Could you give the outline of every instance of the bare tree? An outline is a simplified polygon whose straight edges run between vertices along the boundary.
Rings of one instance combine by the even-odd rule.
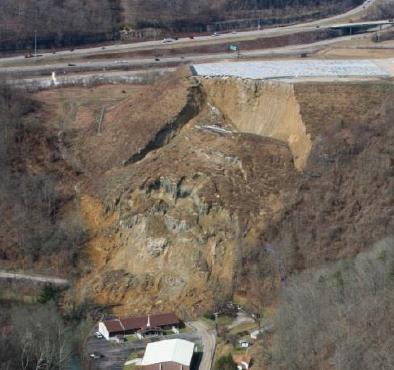
[[[331,363],[335,369],[344,370],[362,369],[366,370],[381,369],[392,369],[394,362],[394,355],[391,349],[394,343],[393,333],[394,325],[394,239],[386,239],[378,244],[371,252],[361,254],[354,259],[340,262],[314,273],[306,273],[293,280],[289,286],[284,289],[277,319],[272,369],[279,370],[283,369],[308,370],[324,368],[326,363]]]
[[[13,313],[12,318],[13,325],[20,350],[19,360],[21,369],[26,370],[61,370],[66,368],[71,355],[70,340],[70,333],[68,333],[54,305],[46,305],[38,307],[27,307],[16,308]]]

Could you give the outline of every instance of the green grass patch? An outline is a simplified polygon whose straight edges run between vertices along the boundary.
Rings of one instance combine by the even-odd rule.
[[[138,367],[134,364],[129,364],[131,365],[125,365],[123,368],[123,370],[136,370],[137,368]]]
[[[254,322],[245,322],[247,323],[242,323],[234,327],[230,330],[230,334],[236,335],[243,332],[249,332],[257,329],[258,327],[258,325]]]
[[[226,326],[231,324],[234,320],[234,318],[226,315],[220,315],[218,318],[217,323],[218,321],[218,325]]]

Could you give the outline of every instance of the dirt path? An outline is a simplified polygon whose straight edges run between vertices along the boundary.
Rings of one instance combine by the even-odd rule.
[[[236,319],[229,325],[228,324],[228,329],[230,330],[235,327],[242,324],[247,323],[251,323],[255,322],[252,317],[251,317],[247,314],[244,312],[238,312],[237,315]]]
[[[199,370],[211,370],[212,366],[213,359],[216,347],[216,336],[214,330],[208,328],[206,324],[201,321],[196,321],[188,324],[197,331],[202,340],[203,348],[203,355],[200,363]]]
[[[68,280],[56,277],[49,276],[35,275],[17,273],[2,271],[0,271],[0,279],[6,279],[23,280],[27,280],[39,283],[48,283],[56,285],[60,285],[64,286],[70,284]]]

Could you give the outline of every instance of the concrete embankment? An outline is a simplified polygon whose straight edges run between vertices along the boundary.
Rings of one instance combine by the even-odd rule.
[[[57,88],[77,86],[87,87],[105,84],[145,84],[150,83],[167,73],[172,72],[176,69],[174,68],[165,68],[161,69],[157,69],[144,71],[120,72],[112,72],[100,73],[82,74],[68,75],[59,77],[50,75],[46,77],[41,77],[21,79],[10,80],[7,82],[16,87],[24,88],[31,92],[53,88]]]

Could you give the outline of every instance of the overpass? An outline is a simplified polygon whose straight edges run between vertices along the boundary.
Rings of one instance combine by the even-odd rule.
[[[381,31],[383,27],[386,27],[394,25],[394,19],[388,19],[390,20],[369,21],[348,23],[334,24],[327,26],[327,28],[335,30],[343,30],[348,33],[351,34],[355,33],[359,31],[365,31],[369,29],[377,28]]]

